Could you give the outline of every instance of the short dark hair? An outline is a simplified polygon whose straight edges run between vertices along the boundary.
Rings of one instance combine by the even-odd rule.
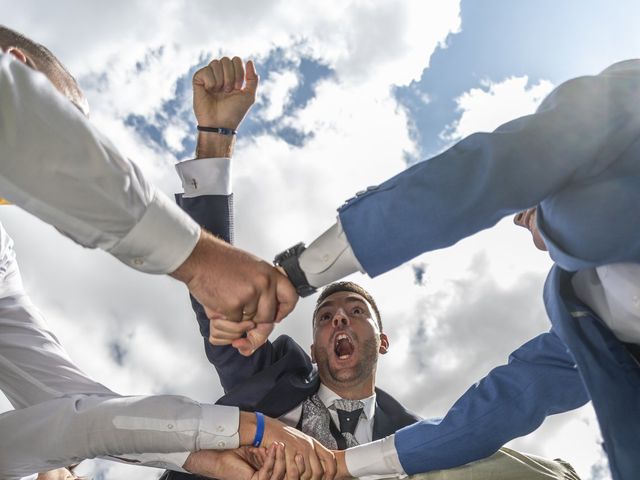
[[[313,315],[314,320],[315,319],[315,315],[320,305],[326,298],[335,293],[345,291],[355,293],[366,299],[373,309],[376,317],[377,323],[381,332],[383,331],[381,316],[376,303],[374,299],[369,292],[359,285],[353,282],[347,281],[342,281],[333,283],[324,288],[317,300]]]
[[[35,65],[31,65],[47,76],[54,86],[70,99],[85,115],[88,115],[88,104],[85,97],[76,80],[50,50],[44,46],[34,41],[22,34],[3,25],[0,25],[0,47],[8,48],[15,47],[23,51]]]

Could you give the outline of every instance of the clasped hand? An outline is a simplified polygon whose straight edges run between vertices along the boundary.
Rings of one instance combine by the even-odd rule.
[[[203,231],[199,240],[191,255],[172,275],[186,284],[192,294],[203,306],[210,321],[210,342],[214,345],[226,345],[231,344],[247,357],[266,341],[274,326],[291,312],[297,301],[298,295],[286,276],[268,263]],[[193,107],[198,124],[202,126],[236,129],[254,102],[259,81],[253,62],[249,61],[245,65],[239,57],[225,58],[212,61],[206,66],[196,72],[193,78]],[[235,136],[201,132],[198,138],[197,157],[231,156]]]
[[[219,479],[274,480],[288,479],[317,480],[321,479],[332,480],[340,473],[343,478],[347,474],[338,471],[335,454],[307,435],[274,419],[265,417],[265,428],[262,442],[263,448],[245,447],[251,442],[256,430],[255,414],[241,411],[239,432],[240,444],[245,446],[235,450],[220,451],[204,450],[191,454],[185,463],[184,468],[193,473]]]

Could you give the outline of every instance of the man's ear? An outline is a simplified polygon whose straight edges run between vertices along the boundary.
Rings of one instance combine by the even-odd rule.
[[[380,342],[379,353],[382,354],[386,354],[388,350],[389,346],[389,340],[386,334],[381,332],[380,337]]]
[[[310,347],[310,351],[312,363],[316,363],[315,356],[315,352],[314,345],[313,343]]]
[[[13,56],[21,62],[25,64],[28,64],[27,58],[23,51],[20,49],[16,47],[9,47],[5,52]]]

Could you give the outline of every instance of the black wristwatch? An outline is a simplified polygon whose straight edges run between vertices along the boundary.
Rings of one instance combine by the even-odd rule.
[[[285,271],[289,279],[295,288],[300,297],[305,297],[317,292],[317,289],[309,284],[305,274],[301,268],[299,262],[299,258],[303,251],[306,250],[305,244],[301,242],[276,255],[273,263],[278,266],[282,267]]]

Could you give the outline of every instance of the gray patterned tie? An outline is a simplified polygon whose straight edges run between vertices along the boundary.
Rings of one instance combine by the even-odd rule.
[[[354,435],[359,419],[363,412],[364,403],[359,400],[353,400],[339,399],[334,401],[334,405],[338,414],[340,425],[340,430],[346,441],[348,449],[359,444]]]
[[[303,408],[301,421],[299,427],[302,432],[314,438],[327,448],[335,450],[339,448],[335,439],[331,432],[331,419],[330,412],[320,399],[316,393],[303,402]]]

